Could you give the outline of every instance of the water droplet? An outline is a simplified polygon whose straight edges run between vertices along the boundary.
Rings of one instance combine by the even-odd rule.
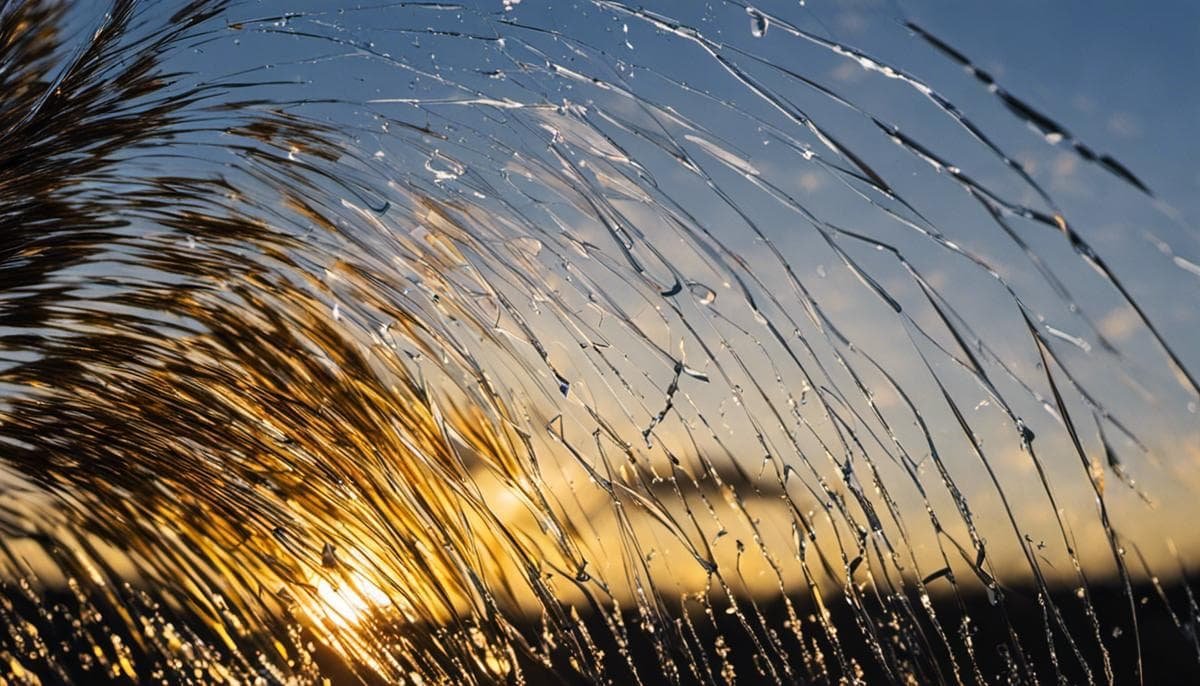
[[[764,37],[769,27],[769,20],[762,12],[752,7],[747,7],[745,12],[750,16],[751,26],[751,33],[753,37],[758,38]]]
[[[701,305],[709,305],[715,301],[716,293],[710,288],[698,282],[693,282],[688,284],[689,290]]]

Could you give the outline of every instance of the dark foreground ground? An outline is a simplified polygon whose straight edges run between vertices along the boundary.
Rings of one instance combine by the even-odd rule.
[[[1112,670],[1112,684],[1200,684],[1200,649],[1195,632],[1196,618],[1186,586],[1179,584],[1163,588],[1171,611],[1151,584],[1133,587],[1139,625],[1134,632],[1129,599],[1120,586],[1092,586],[1091,599]],[[1011,626],[983,592],[962,596],[962,606],[952,597],[933,599],[933,606],[952,644],[958,646],[963,607],[969,616],[976,661],[986,683],[1056,683],[1058,679],[1053,665],[1041,607],[1033,589],[1008,588],[1004,610]],[[1075,589],[1061,589],[1052,597],[1091,671],[1091,679],[1071,647],[1056,630],[1054,647],[1064,684],[1109,683],[1097,644],[1095,627]],[[846,659],[858,663],[867,684],[895,683],[868,646],[847,605],[834,604],[829,607]],[[726,655],[739,684],[771,683],[758,671],[758,651],[735,616],[717,612],[716,619],[730,649]],[[891,657],[912,664],[923,664],[927,667],[912,675],[914,685],[955,681],[947,654],[915,655],[897,643],[885,640],[894,652]],[[598,649],[605,651],[611,684],[637,684],[600,617],[583,618]],[[628,649],[645,685],[665,683],[659,674],[655,642],[634,633]],[[576,674],[549,671],[531,662],[524,665],[526,679],[535,684],[588,684],[588,679]],[[760,606],[768,626],[781,632],[788,614],[782,601]],[[805,669],[798,649],[790,656],[793,672],[792,683],[827,683],[823,678],[813,679]],[[796,598],[795,609],[806,623],[805,636],[816,636],[815,626],[808,624],[809,604]],[[975,683],[968,659],[962,651],[957,655],[963,682]],[[681,664],[680,683],[707,683]],[[695,628],[703,643],[711,646],[716,634],[695,622]],[[1027,655],[1023,670],[1011,648],[1014,635]],[[710,664],[715,683],[721,683],[721,664]],[[639,622],[633,613],[626,613],[625,626],[632,629]],[[537,635],[541,625],[522,628],[527,635]],[[925,627],[927,639],[937,641],[931,626]],[[795,641],[783,636],[785,647],[796,648]],[[886,626],[876,626],[882,638],[889,636]],[[1139,635],[1142,675],[1138,675]]]
[[[1142,684],[1200,684],[1200,655],[1195,632],[1196,616],[1186,587],[1177,584],[1163,588],[1174,617],[1155,588],[1149,585],[1134,587],[1139,626],[1134,633],[1128,598],[1119,587],[1093,586],[1092,600],[1116,684],[1139,684],[1137,634],[1141,639]],[[1055,683],[1057,679],[1040,607],[1032,590],[1008,588],[1005,608],[1010,624],[984,594],[962,596],[962,606],[953,598],[933,599],[933,606],[952,645],[961,646],[961,621],[964,606],[971,622],[975,659],[986,683]],[[1074,588],[1055,593],[1054,600],[1076,641],[1076,647],[1092,671],[1090,680],[1069,644],[1056,631],[1054,647],[1064,684],[1108,683],[1092,622]],[[668,683],[661,678],[655,642],[636,630],[638,618],[627,613],[624,624],[631,630],[630,661],[622,657],[600,616],[582,617],[597,648],[605,653],[609,680],[616,685],[637,684],[627,662],[634,663],[644,684]],[[14,617],[34,618],[47,646],[68,648],[73,631],[52,610],[71,610],[76,600],[69,593],[49,593],[39,610],[11,584],[0,593],[0,607],[10,631],[0,632],[0,657],[19,646],[11,628]],[[894,663],[918,665],[910,684],[954,682],[954,675],[945,648],[921,649],[893,639],[887,625],[875,626]],[[830,608],[846,661],[858,664],[866,684],[897,682],[872,653],[847,606],[835,603]],[[741,685],[772,682],[759,673],[759,652],[735,615],[718,612],[714,616],[728,647],[725,657]],[[789,653],[793,683],[825,683],[813,670],[806,668],[794,638],[782,634],[787,611],[782,601],[759,606],[768,626],[776,629]],[[586,684],[588,678],[569,671],[551,671],[530,658],[522,666],[528,684]],[[323,674],[335,684],[363,684],[330,653],[317,649],[316,658]],[[111,682],[93,666],[89,670],[61,659],[69,683],[90,684]],[[810,622],[808,604],[797,598],[794,606],[805,623],[805,635],[815,638],[820,633]],[[963,682],[976,683],[968,661],[960,647],[957,656]],[[37,668],[36,675],[43,684],[64,683],[63,674]],[[680,683],[708,683],[680,661]],[[697,621],[694,625],[700,641],[711,647],[716,633]],[[517,627],[529,637],[541,635],[541,623]],[[721,683],[722,665],[710,661],[710,672],[714,683]],[[1024,668],[1011,648],[1015,636],[1025,653]],[[184,681],[169,670],[159,673],[169,684]],[[0,676],[11,676],[8,659],[0,660]],[[824,651],[838,673],[829,644],[820,639]],[[566,665],[568,654],[560,645],[557,662]],[[924,626],[928,640],[938,641],[931,626]],[[107,616],[111,609],[95,602],[95,608]],[[134,654],[140,673],[150,672]],[[142,683],[164,683],[162,679],[145,679]],[[777,661],[776,670],[789,682]]]
[[[1133,588],[1138,610],[1137,633],[1133,628],[1129,600],[1120,587],[1092,587],[1091,599],[1112,670],[1112,684],[1139,684],[1137,635],[1141,635],[1141,684],[1200,684],[1200,650],[1195,633],[1196,619],[1187,588],[1180,584],[1163,589],[1174,613],[1174,618],[1153,586],[1148,584]],[[1005,608],[1012,628],[982,592],[961,598],[974,630],[971,636],[979,669],[987,683],[1056,683],[1058,679],[1051,658],[1042,610],[1032,589],[1007,589]],[[1071,647],[1056,631],[1054,649],[1065,684],[1108,683],[1093,624],[1074,588],[1062,590],[1053,598],[1092,673],[1090,679]],[[830,606],[846,658],[861,666],[866,684],[895,683],[868,646],[846,605]],[[727,656],[742,684],[770,683],[756,668],[757,650],[734,616],[718,614],[721,631],[731,643],[741,636],[742,644],[732,644]],[[936,666],[916,672],[911,683],[954,682],[953,670],[943,649],[922,657],[900,643],[886,640],[896,661]],[[961,645],[958,629],[963,612],[957,601],[950,597],[934,600],[932,605],[953,645]],[[635,664],[648,666],[647,674],[654,675],[655,653],[653,642],[634,640],[631,644]],[[783,602],[760,607],[770,627],[782,627],[787,618]],[[825,683],[808,675],[798,654],[792,659],[795,683]],[[964,653],[958,655],[962,679],[968,684],[975,681]],[[543,683],[587,683],[581,679],[569,679],[542,672]],[[1027,655],[1023,670],[1011,648],[1014,635]],[[618,669],[612,682],[632,685],[631,675]],[[594,637],[606,636],[599,622],[590,621]],[[616,655],[615,645],[597,640],[609,655]],[[685,669],[683,683],[699,681]],[[805,603],[797,601],[797,612],[806,618]],[[887,626],[876,626],[882,638],[889,636]],[[659,683],[657,676],[644,676],[644,683]],[[926,627],[927,638],[936,642],[936,634]],[[712,666],[720,684],[720,665]],[[796,642],[785,639],[784,645],[794,647]],[[608,660],[615,667],[620,667],[620,660]]]

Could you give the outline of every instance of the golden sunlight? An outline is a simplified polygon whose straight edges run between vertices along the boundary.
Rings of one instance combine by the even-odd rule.
[[[348,572],[345,582],[336,585],[324,577],[315,581],[316,592],[313,605],[308,609],[316,620],[331,622],[344,628],[349,628],[362,622],[373,612],[391,606],[390,598],[377,586],[356,572]]]

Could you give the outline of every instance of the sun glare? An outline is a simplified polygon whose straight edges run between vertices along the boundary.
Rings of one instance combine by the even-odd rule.
[[[316,580],[316,601],[312,609],[317,618],[333,622],[343,627],[350,627],[361,623],[373,612],[390,606],[391,602],[388,596],[377,586],[358,573],[350,572],[345,582],[337,585],[324,578]]]

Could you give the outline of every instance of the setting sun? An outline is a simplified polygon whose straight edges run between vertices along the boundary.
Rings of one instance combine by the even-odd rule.
[[[315,584],[316,592],[314,602],[308,611],[319,621],[329,621],[343,627],[350,627],[361,623],[369,614],[391,606],[391,601],[381,589],[356,572],[349,572],[346,576],[347,582],[337,585],[324,578],[318,579]]]

